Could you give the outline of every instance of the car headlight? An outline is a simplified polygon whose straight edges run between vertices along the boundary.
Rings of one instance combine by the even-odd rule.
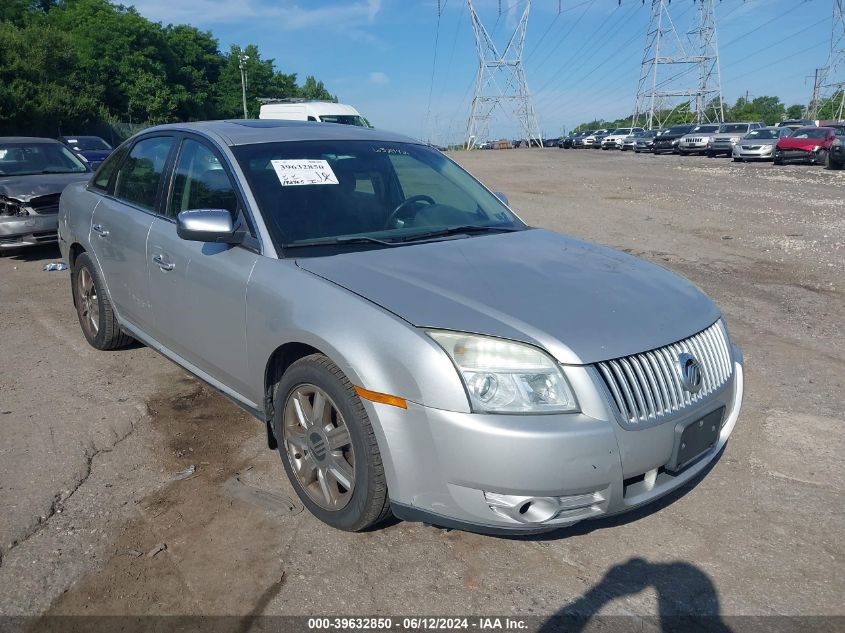
[[[734,144],[738,143],[741,139],[741,137],[730,137],[730,141],[733,145]]]
[[[812,151],[815,152],[819,151],[820,147],[821,146],[817,145],[815,146],[814,146]]]
[[[577,412],[579,408],[573,392],[557,362],[544,352],[530,345],[486,336],[464,333],[427,330],[428,334],[441,346],[456,366],[468,393],[472,410],[477,413],[552,413]]]

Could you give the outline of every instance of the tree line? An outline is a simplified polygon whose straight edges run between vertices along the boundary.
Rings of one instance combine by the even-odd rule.
[[[249,116],[257,117],[260,97],[334,99],[322,83],[311,75],[300,85],[295,74],[278,71],[273,59],[263,59],[255,44],[222,52],[213,34],[188,25],[164,25],[146,19],[135,10],[104,0],[1,0],[0,13],[0,134],[78,134],[108,124],[150,125],[169,122],[243,117],[239,61],[242,54],[247,77],[247,104]]]
[[[787,107],[776,96],[761,96],[751,99],[741,96],[732,106],[723,101],[724,121],[761,121],[770,126],[786,119],[800,119],[805,117],[805,105],[795,104]],[[666,126],[693,123],[696,115],[692,110],[691,104],[687,102],[671,111],[661,112],[657,119],[666,119]],[[574,131],[606,128],[631,127],[632,116],[628,116],[612,121],[599,119],[579,124]],[[841,93],[818,103],[818,120],[832,119],[842,97]],[[711,120],[718,120],[719,100],[712,100],[707,107],[707,112]],[[643,125],[645,121],[645,114],[639,114],[638,124]]]

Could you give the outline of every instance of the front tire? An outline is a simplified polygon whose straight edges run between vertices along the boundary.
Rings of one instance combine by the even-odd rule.
[[[311,513],[326,524],[345,531],[362,531],[386,519],[391,514],[383,465],[373,428],[366,411],[351,382],[333,362],[322,354],[313,354],[293,363],[284,374],[274,391],[274,431],[284,468],[298,496]]]
[[[84,251],[75,259],[71,272],[71,279],[73,299],[82,331],[89,344],[97,350],[113,350],[130,345],[133,339],[122,331],[113,309],[108,293],[93,259]]]
[[[843,163],[838,162],[832,159],[830,154],[828,153],[826,160],[825,168],[828,170],[841,170],[843,167]]]

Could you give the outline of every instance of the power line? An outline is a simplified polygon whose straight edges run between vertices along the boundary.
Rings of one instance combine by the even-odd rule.
[[[435,37],[430,84],[428,96],[427,110],[425,124],[425,133],[428,134],[430,141],[430,119],[432,98],[435,75],[436,67],[437,55],[441,17],[442,10],[439,1],[438,3],[438,12]]]

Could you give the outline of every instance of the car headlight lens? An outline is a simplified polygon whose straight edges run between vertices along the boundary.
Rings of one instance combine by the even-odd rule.
[[[730,140],[730,142],[734,144],[738,143],[741,139],[741,137],[731,137]]]
[[[469,395],[472,411],[479,413],[552,413],[575,412],[579,410],[573,391],[556,361],[547,354],[532,346],[496,338],[472,334],[429,330],[428,334],[441,346],[456,366]]]
[[[817,145],[813,147],[813,151],[815,152],[819,151],[820,147],[821,146]]]

